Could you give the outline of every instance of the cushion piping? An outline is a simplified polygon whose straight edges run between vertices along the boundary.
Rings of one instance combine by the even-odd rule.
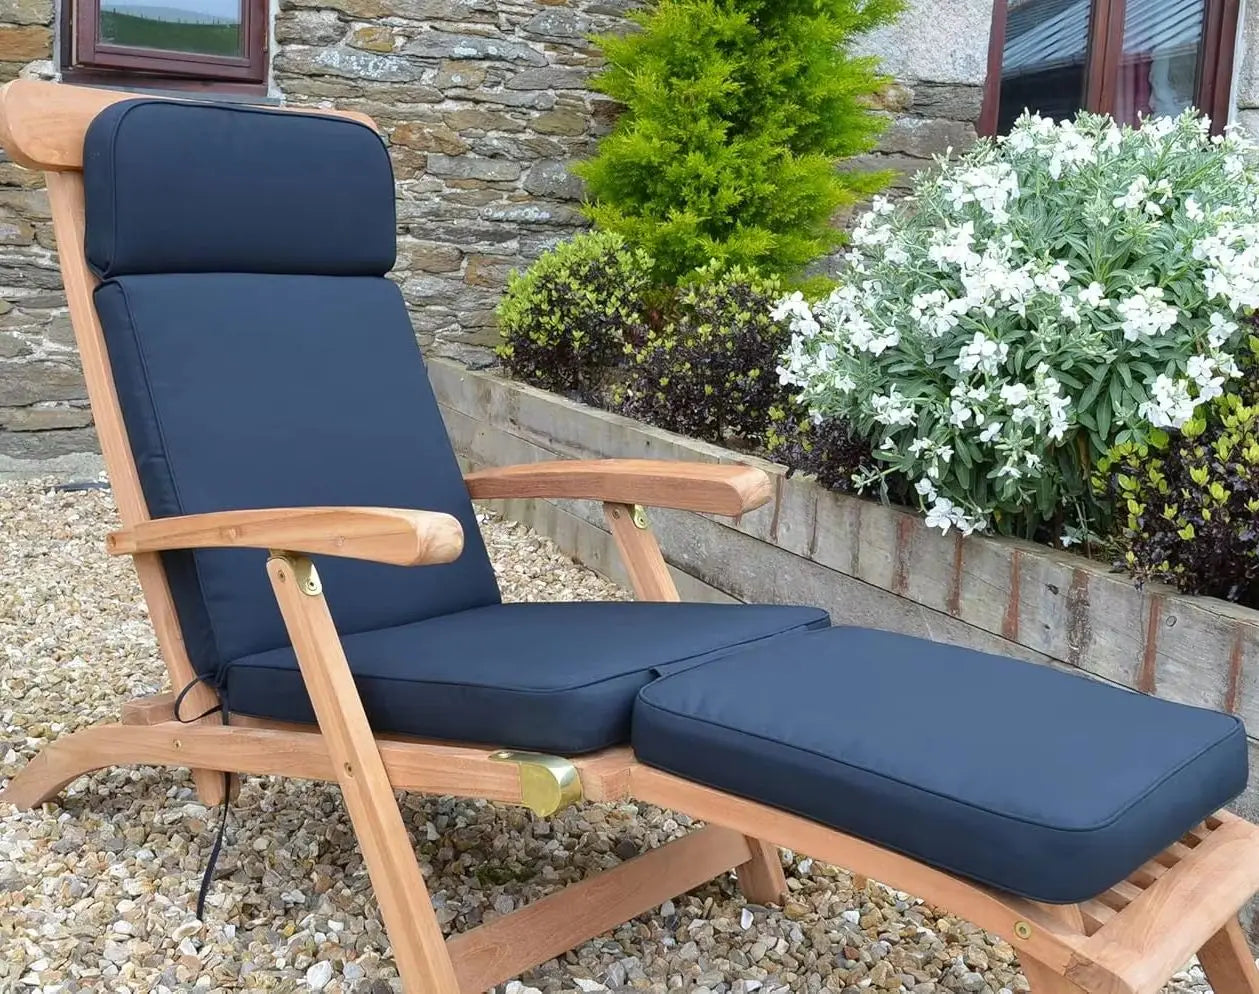
[[[1232,720],[1232,726],[1227,733],[1207,745],[1165,774],[1104,821],[1090,826],[1067,826],[1053,825],[989,808],[923,787],[919,785],[800,746],[772,738],[740,728],[734,728],[690,713],[678,711],[648,701],[644,696],[645,692],[663,681],[657,681],[642,689],[638,695],[638,705],[679,718],[742,735],[786,749],[810,756],[935,797],[953,804],[981,812],[1006,821],[1044,829],[1057,833],[1085,833],[1099,831],[1115,824],[1134,807],[1148,798],[1163,784],[1236,735],[1240,728],[1244,735],[1244,725],[1235,715],[1225,715]],[[687,773],[678,772],[677,775],[693,779]],[[719,789],[726,789],[712,784],[708,784]],[[811,817],[798,811],[804,817]]]

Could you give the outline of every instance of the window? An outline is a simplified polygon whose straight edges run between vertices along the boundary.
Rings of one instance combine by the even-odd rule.
[[[1108,113],[1124,123],[1136,124],[1142,116],[1175,115],[1192,105],[1209,115],[1217,131],[1227,123],[1239,0],[995,0],[988,72],[980,129],[983,134],[1005,134],[1025,108],[1056,118],[1070,117],[1082,109]]]
[[[67,7],[62,33],[62,59],[65,78],[79,81],[148,82],[152,85],[179,87],[213,85],[218,89],[258,90],[266,77],[267,0],[65,0]]]

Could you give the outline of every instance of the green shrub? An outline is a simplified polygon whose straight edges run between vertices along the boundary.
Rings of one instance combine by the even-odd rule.
[[[646,338],[652,259],[642,251],[628,248],[621,236],[611,233],[588,233],[577,236],[542,255],[525,273],[513,272],[496,312],[503,341],[497,350],[509,375],[543,388],[595,403],[608,373],[622,358],[627,337]]]
[[[738,268],[723,272],[715,264],[698,271],[697,278],[679,291],[669,322],[633,352],[622,388],[622,410],[629,415],[673,431],[721,444],[734,440],[763,447],[773,419],[794,406],[791,390],[781,384],[776,370],[780,353],[785,349],[791,336],[785,324],[773,320],[769,312],[783,291],[778,280]]]
[[[856,489],[855,480],[869,469],[874,461],[869,443],[853,432],[847,423],[840,420],[814,422],[803,410],[793,405],[791,412],[775,420],[767,439],[767,451],[770,458],[786,465],[794,472],[801,472],[815,477],[819,484],[835,491],[852,492]],[[896,490],[896,482],[889,478],[887,498],[904,504],[908,486]]]
[[[1141,579],[1157,579],[1172,583],[1184,592],[1222,597],[1259,607],[1259,369],[1251,368],[1239,390],[1218,398],[1168,438],[1159,438],[1147,445],[1130,442],[1117,446],[1100,462],[1095,486],[1115,499],[1121,526],[1117,540],[1119,565]]]
[[[835,160],[870,150],[885,120],[867,108],[866,99],[883,85],[873,60],[846,55],[845,46],[855,35],[892,20],[901,0],[662,0],[633,16],[641,31],[598,39],[610,67],[594,84],[627,108],[592,160],[577,166],[592,198],[588,213],[599,228],[617,232],[654,255],[658,282],[671,285],[712,260],[790,276],[840,241],[830,221],[837,209],[882,186],[886,176],[835,170]]]

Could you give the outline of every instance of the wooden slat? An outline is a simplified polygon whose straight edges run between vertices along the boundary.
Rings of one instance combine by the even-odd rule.
[[[1142,893],[1141,889],[1126,880],[1118,883],[1098,896],[1097,900],[1115,910],[1121,910]]]
[[[553,894],[507,916],[451,938],[447,944],[463,994],[480,994],[493,986],[613,928],[679,894],[688,891],[746,860],[750,854],[741,834],[712,825]]]
[[[179,99],[172,97],[91,88],[33,80],[19,79],[8,82],[0,92],[0,141],[13,160],[28,168],[55,171],[81,170],[84,136],[89,124],[105,108],[115,103],[141,96],[147,99]],[[369,116],[354,112],[310,108],[290,107],[285,112],[308,113],[351,119],[376,130],[375,124]]]
[[[1146,889],[1151,886],[1168,871],[1168,867],[1155,860],[1148,861],[1132,873],[1127,878],[1130,883],[1142,890]]]
[[[1083,902],[1080,906],[1086,934],[1091,935],[1100,929],[1118,913],[1116,909],[1099,899]]]
[[[1192,849],[1178,842],[1171,845],[1156,856],[1155,860],[1162,865],[1170,868],[1190,853]]]

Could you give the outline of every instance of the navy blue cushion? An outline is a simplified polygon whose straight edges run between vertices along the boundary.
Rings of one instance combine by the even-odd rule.
[[[496,581],[398,289],[386,278],[221,274],[126,276],[103,283],[95,294],[124,418],[149,510],[156,517],[235,509],[327,505],[362,505],[442,510],[458,517],[464,529],[464,553],[450,565],[409,569],[336,558],[319,558],[318,565],[337,626],[346,635],[498,602]],[[265,551],[204,550],[164,556],[189,655],[200,673],[215,677],[225,662],[289,643],[264,569]]]
[[[570,754],[594,750],[627,741],[635,693],[657,674],[692,666],[760,640],[829,624],[826,612],[813,608],[766,606],[626,602],[496,604],[407,625],[344,637],[344,647],[371,723],[376,730]],[[291,649],[279,649],[236,660],[227,669],[226,700],[233,712],[311,723],[314,717]]]
[[[1167,702],[1036,665],[880,631],[837,628],[777,641],[647,685],[640,693],[633,716],[633,748],[643,762],[686,778],[804,816],[965,877],[1044,902],[1067,903],[1088,899],[1110,887],[1242,791],[1247,781],[1247,747],[1243,724],[1233,716]]]
[[[379,136],[365,125],[339,117],[279,112],[256,108],[139,99],[114,104],[99,114],[88,128],[84,149],[86,252],[91,267],[102,277],[147,273],[231,272],[330,275],[381,275],[392,268],[397,247],[391,162]]]

